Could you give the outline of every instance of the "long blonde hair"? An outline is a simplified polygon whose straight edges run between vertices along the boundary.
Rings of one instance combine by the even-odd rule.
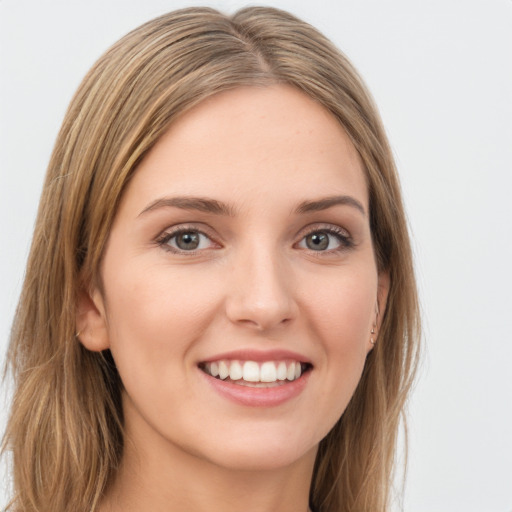
[[[3,449],[11,452],[14,494],[10,509],[21,512],[94,512],[120,461],[123,448],[123,418],[120,397],[121,383],[110,354],[88,352],[75,337],[77,292],[85,285],[99,281],[100,261],[122,193],[141,160],[178,115],[217,92],[247,85],[258,86],[287,82],[328,108],[345,129],[364,162],[370,201],[370,221],[378,267],[389,272],[391,283],[377,345],[368,357],[360,383],[344,414],[320,445],[311,488],[311,505],[328,512],[381,512],[387,510],[398,428],[415,369],[419,336],[419,314],[410,245],[395,166],[378,113],[360,77],[345,57],[320,32],[289,14],[273,8],[249,7],[229,17],[209,8],[189,8],[167,14],[136,28],[105,53],[84,79],[67,111],[47,172],[25,278],[10,341],[9,362],[16,386]]]

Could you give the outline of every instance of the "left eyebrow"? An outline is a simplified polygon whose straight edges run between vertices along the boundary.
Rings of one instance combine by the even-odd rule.
[[[344,195],[340,196],[331,196],[317,200],[311,201],[305,201],[299,204],[295,212],[301,214],[325,210],[338,205],[345,205],[353,207],[365,216],[366,216],[366,211],[360,201],[351,196]]]
[[[173,207],[186,210],[194,210],[217,215],[230,216],[234,216],[234,209],[232,206],[210,198],[202,197],[181,196],[179,197],[169,197],[158,199],[147,206],[138,216],[160,208]]]

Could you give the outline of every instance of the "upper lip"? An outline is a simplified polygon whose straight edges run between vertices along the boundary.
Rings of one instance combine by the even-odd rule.
[[[267,350],[241,349],[217,354],[201,361],[201,363],[205,363],[222,360],[236,360],[261,362],[270,361],[293,360],[298,362],[311,364],[311,360],[302,354],[292,351],[283,349]]]

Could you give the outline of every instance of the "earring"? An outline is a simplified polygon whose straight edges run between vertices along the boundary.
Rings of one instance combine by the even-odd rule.
[[[373,337],[373,336],[375,333],[375,331],[373,327],[371,331],[372,337],[370,339],[370,343],[373,345],[375,345],[375,341]]]
[[[78,339],[82,331],[79,331],[75,333],[75,338]]]

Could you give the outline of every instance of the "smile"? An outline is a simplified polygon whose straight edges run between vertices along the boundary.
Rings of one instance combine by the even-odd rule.
[[[216,361],[201,363],[198,367],[208,375],[217,379],[234,383],[239,385],[253,387],[271,387],[283,384],[297,380],[307,371],[311,368],[310,364],[292,360],[286,361],[265,361],[259,362],[248,360],[233,360],[224,359]]]

